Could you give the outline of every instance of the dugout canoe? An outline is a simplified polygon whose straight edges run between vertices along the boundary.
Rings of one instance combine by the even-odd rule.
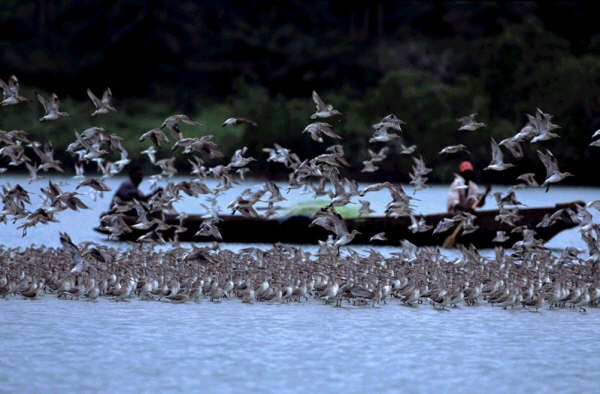
[[[223,238],[221,242],[242,243],[272,243],[317,244],[319,240],[326,240],[329,233],[321,227],[309,227],[312,217],[299,215],[283,218],[250,218],[238,215],[223,215],[218,227]],[[361,233],[354,238],[352,244],[399,245],[401,240],[405,239],[418,246],[441,246],[447,236],[452,233],[452,229],[446,232],[433,234],[433,230],[420,233],[413,233],[408,229],[411,223],[409,217],[384,217],[370,216],[345,219],[349,232],[355,229]],[[465,235],[459,234],[455,244],[472,245],[478,248],[491,248],[497,246],[509,247],[522,238],[520,233],[511,233],[511,227],[494,219],[499,210],[482,210],[476,212],[475,224],[480,227],[477,231]],[[523,217],[517,222],[518,226],[525,225],[536,230],[536,238],[546,242],[562,231],[575,227],[577,223],[567,218],[559,220],[550,226],[536,228],[546,214],[550,215],[562,208],[570,208],[576,211],[576,204],[585,204],[579,201],[561,203],[551,207],[523,208],[519,209],[519,214]],[[188,229],[179,235],[178,240],[184,242],[210,242],[216,240],[211,237],[194,236],[203,220],[201,215],[189,215],[182,225]],[[453,217],[445,212],[437,214],[423,215],[426,223],[434,228],[441,219]],[[120,241],[134,241],[148,231],[134,230],[119,236]],[[503,243],[493,242],[497,231],[505,231],[509,239]],[[388,240],[369,242],[370,237],[383,231]],[[174,228],[160,232],[164,240],[173,239]],[[179,220],[174,217],[166,216],[166,223],[174,226],[179,224]],[[131,225],[137,222],[135,217],[124,217],[127,224]],[[102,227],[102,221],[100,226],[95,228],[96,231],[108,235],[108,231]]]

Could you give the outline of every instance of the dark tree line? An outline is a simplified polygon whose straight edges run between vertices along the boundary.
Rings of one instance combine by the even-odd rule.
[[[600,164],[593,149],[587,147],[591,133],[600,127],[600,41],[591,2],[445,2],[350,1],[308,2],[297,0],[282,2],[228,0],[216,2],[149,0],[102,1],[4,0],[0,8],[0,77],[5,79],[14,72],[25,86],[57,93],[76,102],[85,100],[85,86],[99,91],[110,84],[128,116],[150,119],[159,116],[160,109],[150,110],[144,100],[165,103],[164,111],[176,110],[199,114],[221,102],[234,113],[254,117],[262,127],[224,140],[226,150],[242,142],[257,152],[277,140],[307,155],[318,147],[298,135],[311,111],[310,93],[314,88],[346,113],[336,127],[343,129],[344,140],[357,164],[364,158],[370,123],[392,111],[407,122],[406,143],[417,143],[427,162],[435,166],[434,180],[447,180],[455,164],[435,155],[444,143],[465,142],[474,146],[472,159],[483,165],[489,156],[488,136],[502,138],[515,133],[525,123],[525,113],[533,113],[537,107],[554,114],[556,123],[562,125],[561,140],[547,144],[577,176],[575,182],[598,183],[585,175],[587,167]],[[463,136],[456,134],[456,117],[476,111],[489,126],[485,133]],[[117,118],[104,121],[131,140],[130,147],[135,150],[134,137],[146,123]],[[407,179],[407,162],[398,156],[383,164],[381,176]],[[25,118],[5,111],[0,128],[16,127]],[[542,170],[532,149],[521,166]],[[32,121],[30,128],[34,133],[48,132]]]

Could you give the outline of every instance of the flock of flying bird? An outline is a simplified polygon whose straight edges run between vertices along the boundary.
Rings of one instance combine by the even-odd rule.
[[[102,226],[115,238],[134,229],[146,231],[130,249],[118,249],[85,241],[77,246],[66,233],[60,233],[61,249],[31,246],[25,249],[0,247],[0,296],[19,295],[32,299],[50,293],[64,299],[109,297],[118,300],[139,299],[176,302],[199,301],[204,297],[216,302],[237,297],[246,302],[290,302],[313,298],[339,306],[345,302],[356,305],[375,305],[395,298],[412,307],[428,300],[435,308],[486,303],[514,308],[569,307],[579,309],[600,304],[600,279],[597,266],[600,258],[600,225],[593,223],[588,207],[600,210],[600,200],[578,207],[577,212],[562,209],[544,219],[541,227],[566,214],[578,223],[588,251],[567,247],[559,257],[549,252],[535,236],[535,228],[515,227],[524,237],[508,253],[498,247],[494,259],[483,257],[473,248],[459,247],[462,257],[450,260],[436,248],[418,248],[403,240],[398,252],[387,258],[372,248],[365,257],[349,246],[357,232],[350,232],[335,209],[358,199],[362,215],[372,212],[364,196],[373,191],[388,189],[391,199],[384,212],[388,216],[411,216],[413,233],[430,229],[413,211],[412,199],[401,185],[384,182],[362,187],[342,175],[343,168],[349,166],[341,144],[331,145],[314,158],[303,159],[280,144],[264,150],[268,162],[278,163],[289,169],[289,189],[302,189],[316,196],[329,196],[330,204],[315,214],[311,226],[321,226],[331,233],[314,255],[299,248],[277,244],[267,251],[251,247],[237,253],[222,249],[216,241],[212,246],[185,248],[177,242],[177,235],[185,230],[186,213],[177,211],[173,205],[185,195],[193,197],[205,196],[205,216],[196,233],[223,240],[217,226],[220,221],[217,197],[244,178],[255,158],[247,156],[247,147],[236,150],[229,162],[208,167],[204,161],[224,158],[212,136],[184,137],[180,124],[197,125],[188,115],[178,114],[167,117],[161,126],[141,134],[140,141],[151,143],[143,152],[161,172],[151,178],[155,192],[145,201],[115,201],[112,209],[102,217]],[[44,205],[33,210],[28,190],[19,185],[3,185],[0,221],[13,220],[26,236],[28,228],[56,221],[60,211],[88,209],[79,190],[86,187],[90,195],[111,191],[102,179],[119,174],[130,162],[121,137],[98,127],[91,127],[76,134],[67,150],[75,159],[75,178],[81,179],[74,191],[64,191],[50,180],[42,190]],[[10,159],[9,166],[26,166],[32,181],[40,179],[39,172],[64,171],[61,161],[55,159],[51,142],[36,142],[23,130],[0,131],[0,156]],[[492,161],[486,170],[502,171],[515,165],[505,161],[502,146],[517,160],[523,157],[523,143],[536,143],[559,137],[549,115],[538,109],[518,133],[498,143],[491,138]],[[246,189],[227,205],[232,213],[253,217],[276,215],[284,198],[276,183],[266,181],[260,187]],[[368,150],[369,159],[364,161],[362,172],[374,172],[392,149],[401,154],[412,155],[418,147],[392,144],[381,146],[399,138],[404,122],[391,113],[373,126],[373,134],[368,143],[380,145],[380,149]],[[303,132],[319,143],[342,140],[327,120],[343,114],[312,91],[316,110]],[[531,172],[517,177],[520,182],[505,194],[495,193],[500,210],[497,220],[512,223],[518,215],[519,204],[514,192],[523,187],[540,187]],[[191,179],[171,182],[176,172],[174,156],[157,160],[158,148],[169,143],[173,137],[172,151],[181,150],[191,166]],[[551,151],[536,150],[548,173],[540,186],[547,188],[572,174],[561,172]],[[19,80],[12,75],[7,82],[0,80],[4,93],[2,107],[29,101],[19,94]],[[430,171],[422,157],[414,157],[410,183],[416,191],[425,188]],[[475,231],[474,216],[466,212],[439,223],[435,231],[447,231],[461,224],[464,232]],[[44,109],[43,122],[70,116],[60,110],[60,100],[55,93],[49,99],[36,95]],[[93,117],[116,111],[110,88],[98,99],[88,88],[87,92],[94,106]],[[471,132],[487,126],[473,114],[458,119],[460,131]],[[256,122],[243,118],[228,118],[221,126],[257,127]],[[469,150],[463,144],[444,147],[439,154],[447,155]],[[167,225],[163,217],[172,213],[180,219],[179,225]],[[170,250],[155,251],[150,244],[171,242]],[[138,222],[129,226],[123,217],[135,210]],[[96,165],[98,177],[86,177],[84,168]],[[175,226],[175,239],[164,240],[163,233]],[[218,185],[211,189],[204,180],[214,176]],[[167,178],[166,188],[155,188],[161,178]],[[107,156],[117,152],[119,160],[109,161]],[[385,239],[385,233],[377,233],[372,239]],[[590,145],[600,146],[597,139]],[[600,136],[600,129],[592,137]]]

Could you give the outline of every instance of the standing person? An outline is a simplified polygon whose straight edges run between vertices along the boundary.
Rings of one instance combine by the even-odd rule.
[[[473,209],[473,204],[475,204],[481,196],[481,199],[477,205],[478,208],[485,204],[485,198],[489,191],[489,187],[487,187],[483,195],[480,194],[479,188],[475,182],[475,176],[473,164],[468,161],[462,161],[459,166],[459,174],[456,174],[455,178],[449,188],[447,202],[447,209],[449,213],[457,213],[461,211],[469,211]]]

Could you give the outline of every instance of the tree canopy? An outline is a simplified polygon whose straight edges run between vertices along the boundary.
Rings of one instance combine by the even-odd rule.
[[[224,0],[219,2],[148,0],[100,1],[31,1],[5,0],[0,5],[0,26],[5,33],[0,40],[0,78],[18,75],[25,92],[56,91],[71,112],[81,114],[52,125],[37,124],[39,108],[30,102],[29,109],[3,108],[0,128],[22,128],[39,135],[53,133],[56,148],[72,139],[72,131],[98,123],[124,136],[133,153],[142,150],[136,137],[174,111],[191,113],[203,123],[201,133],[214,133],[227,152],[244,143],[255,153],[276,141],[303,154],[319,148],[300,134],[313,110],[309,92],[316,89],[345,114],[335,125],[357,165],[364,159],[371,124],[392,112],[407,123],[403,142],[417,144],[426,161],[436,169],[431,179],[447,182],[457,164],[436,154],[445,145],[461,142],[471,146],[472,159],[482,168],[489,156],[489,138],[503,139],[517,132],[538,107],[554,116],[561,138],[546,144],[569,170],[577,174],[573,182],[598,184],[598,180],[587,177],[587,167],[600,164],[594,149],[588,146],[591,134],[600,127],[600,40],[590,2],[367,2],[351,1],[307,2],[295,0],[282,2]],[[121,110],[102,120],[90,119],[85,88],[100,91],[110,85]],[[255,118],[260,127],[256,130],[224,131],[215,129],[224,118],[233,115]],[[475,111],[488,126],[483,132],[458,134],[456,118]],[[407,160],[397,156],[381,165],[380,177],[407,180]],[[542,171],[533,148],[520,165]],[[268,173],[268,168],[256,169]]]

